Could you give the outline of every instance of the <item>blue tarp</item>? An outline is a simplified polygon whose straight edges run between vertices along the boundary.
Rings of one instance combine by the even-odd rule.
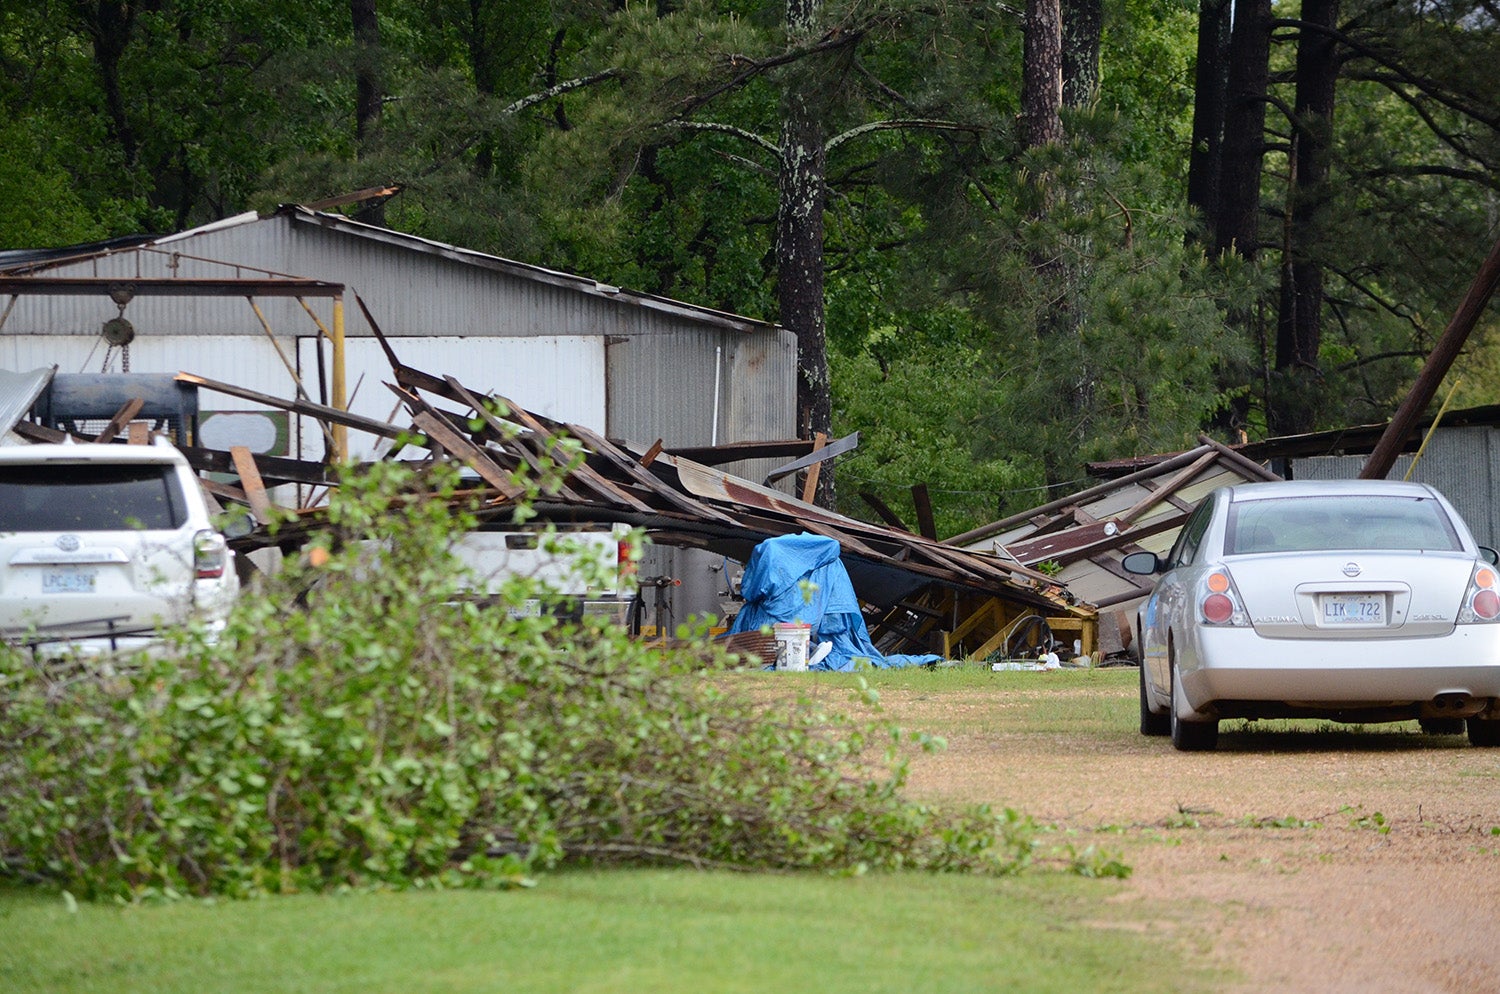
[[[840,559],[840,545],[833,539],[804,532],[771,538],[755,546],[742,578],[741,592],[745,602],[729,633],[755,631],[778,622],[802,622],[812,625],[812,648],[825,641],[833,643],[831,652],[811,669],[843,671],[854,669],[857,660],[864,659],[872,666],[891,668],[934,663],[942,657],[935,655],[882,655],[871,642],[850,577]]]

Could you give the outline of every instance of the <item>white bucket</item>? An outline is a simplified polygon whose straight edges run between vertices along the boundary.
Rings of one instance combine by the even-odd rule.
[[[806,623],[774,623],[773,630],[777,645],[775,669],[779,671],[806,671],[808,667],[808,656],[811,634],[811,625]]]

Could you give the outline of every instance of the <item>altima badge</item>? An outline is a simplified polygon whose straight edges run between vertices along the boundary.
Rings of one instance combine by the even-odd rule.
[[[1342,569],[1343,574],[1348,577],[1357,577],[1362,571],[1361,567],[1356,562],[1349,562]]]

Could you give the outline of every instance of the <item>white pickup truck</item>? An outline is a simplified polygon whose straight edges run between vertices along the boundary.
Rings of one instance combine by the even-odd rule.
[[[518,614],[539,614],[552,594],[562,599],[548,609],[577,619],[585,614],[602,616],[624,625],[637,590],[635,565],[640,553],[631,528],[623,523],[523,527],[487,527],[464,534],[454,548],[456,556],[474,574],[477,594],[496,595],[509,578],[524,577],[536,583],[538,595],[511,609]]]

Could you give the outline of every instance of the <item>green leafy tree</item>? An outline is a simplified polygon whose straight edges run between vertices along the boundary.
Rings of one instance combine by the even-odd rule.
[[[515,618],[509,610],[532,598],[556,605],[558,596],[521,576],[508,579],[491,607],[465,597],[469,582],[449,551],[457,530],[473,526],[472,512],[455,509],[456,469],[418,476],[411,467],[389,462],[338,487],[312,555],[243,600],[216,642],[187,634],[168,655],[111,661],[41,660],[0,645],[0,877],[46,882],[82,896],[131,900],[182,895],[248,896],[353,887],[514,886],[555,865],[663,864],[856,872],[866,868],[1011,873],[1047,856],[1028,817],[976,807],[946,812],[903,799],[904,750],[941,744],[879,723],[855,722],[808,701],[768,706],[713,675],[738,662],[712,653],[664,653],[594,620],[566,624],[550,613]],[[1083,872],[1098,872],[1096,856],[1065,851],[1055,857]]]

